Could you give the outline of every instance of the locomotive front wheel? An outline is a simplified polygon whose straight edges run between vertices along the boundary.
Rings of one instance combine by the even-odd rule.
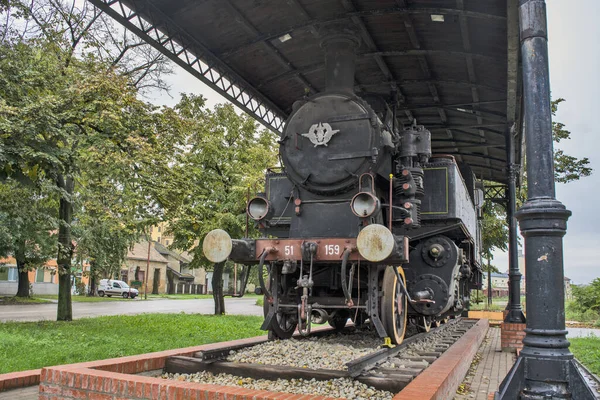
[[[383,294],[381,301],[381,320],[387,334],[395,345],[402,343],[405,335],[407,323],[407,299],[400,285],[397,280],[396,275],[391,267],[387,267],[384,273],[382,286]],[[399,274],[405,286],[406,280],[404,272],[401,267],[397,267]]]
[[[297,327],[297,319],[295,315],[287,314],[280,309],[276,310],[275,317],[273,318],[269,327],[269,338],[278,339],[288,339],[292,337]],[[263,311],[265,318],[273,305],[268,302],[266,295],[265,294],[263,301]],[[271,285],[271,280],[269,279],[266,283],[267,288],[270,289]],[[279,290],[281,295],[283,293]]]
[[[431,328],[432,324],[432,321],[430,317],[426,317],[426,316],[421,315],[416,317],[415,318],[415,323],[419,332],[429,332]]]

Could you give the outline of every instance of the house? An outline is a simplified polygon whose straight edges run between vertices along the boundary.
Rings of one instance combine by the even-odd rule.
[[[160,222],[159,224],[151,227],[150,230],[151,240],[165,246],[170,246],[173,242],[174,238],[172,234],[168,233],[168,222]]]
[[[128,252],[123,267],[120,272],[120,279],[139,289],[141,293],[154,293],[162,294],[166,293],[167,285],[167,269],[169,261],[157,251],[153,242],[143,241],[135,244]],[[147,287],[145,287],[146,283],[147,267],[149,263],[149,273],[147,277]]]
[[[168,222],[161,222],[156,225],[150,228],[150,236],[151,240],[167,247],[174,243],[174,238],[173,234],[169,230],[169,226]],[[199,240],[194,240],[194,247],[199,245]]]
[[[508,282],[509,278],[508,274],[495,273],[491,273],[492,297],[503,297],[508,296],[508,289],[509,291]],[[483,273],[483,281],[482,279],[484,295],[488,296],[487,295],[488,282],[487,281],[488,278],[487,273]]]
[[[39,268],[28,271],[29,282],[32,288],[32,292],[36,295],[58,295],[58,279],[56,275],[57,267],[56,260],[49,260],[45,265]],[[16,261],[14,257],[0,259],[0,296],[15,296],[18,286],[18,273]]]
[[[170,249],[159,243],[154,243],[155,249],[168,261],[167,272],[167,293],[171,294],[176,293],[204,293],[206,289],[206,271],[204,268],[190,269],[189,265],[191,261],[191,256],[185,252],[179,252]],[[196,285],[192,288],[185,287],[184,289],[181,285]]]

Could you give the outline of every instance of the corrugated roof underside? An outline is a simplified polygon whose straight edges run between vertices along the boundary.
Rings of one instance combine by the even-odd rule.
[[[506,182],[505,161],[505,143],[507,99],[507,13],[505,0],[208,0],[148,0],[185,31],[207,48],[255,89],[286,113],[290,112],[293,103],[308,92],[315,93],[325,89],[323,53],[320,47],[319,27],[325,22],[335,20],[346,21],[361,33],[363,40],[357,56],[356,85],[357,92],[374,93],[389,101],[394,81],[402,96],[402,109],[410,110],[413,116],[432,131],[434,151],[453,154],[472,165],[478,177]],[[401,109],[398,114],[408,123],[408,115]],[[292,38],[283,42],[279,38],[286,33]],[[438,15],[443,15],[444,22],[432,21]]]

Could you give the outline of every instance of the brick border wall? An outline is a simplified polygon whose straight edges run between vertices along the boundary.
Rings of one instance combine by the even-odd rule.
[[[43,368],[40,375],[40,400],[77,399],[104,400],[146,399],[175,400],[179,399],[208,400],[219,399],[238,400],[334,400],[326,397],[309,395],[298,395],[246,389],[242,388],[185,382],[135,375],[144,372],[163,369],[167,358],[174,355],[191,356],[198,351],[214,349],[224,346],[245,344],[249,345],[264,342],[266,336],[210,344],[187,348],[91,362]]]
[[[457,388],[462,382],[467,373],[472,361],[487,333],[489,323],[487,319],[481,319],[465,334],[458,340],[435,361],[399,393],[392,400],[443,400],[452,399],[455,395]]]
[[[22,371],[4,374],[0,374],[0,392],[12,389],[22,388],[39,384],[40,378],[41,369]]]
[[[503,322],[501,325],[501,347],[503,351],[518,352],[523,349],[523,345],[522,341],[525,336],[526,323],[507,323]]]
[[[309,395],[297,395],[223,386],[166,380],[133,374],[162,369],[168,357],[176,355],[190,356],[199,351],[217,348],[228,345],[255,344],[265,340],[266,336],[258,337],[126,357],[44,368],[40,370],[27,371],[0,375],[0,383],[13,382],[13,386],[0,386],[3,390],[34,385],[40,383],[40,400],[79,399],[98,400],[153,399],[168,400],[172,399],[213,400],[332,400],[331,398]],[[420,375],[400,393],[393,400],[416,399],[451,399],[457,387],[465,376],[472,359],[487,331],[488,320],[480,320],[424,372]]]

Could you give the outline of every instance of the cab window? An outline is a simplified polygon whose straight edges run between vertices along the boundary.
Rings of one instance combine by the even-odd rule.
[[[121,288],[119,284],[115,282],[113,282],[113,288]]]

